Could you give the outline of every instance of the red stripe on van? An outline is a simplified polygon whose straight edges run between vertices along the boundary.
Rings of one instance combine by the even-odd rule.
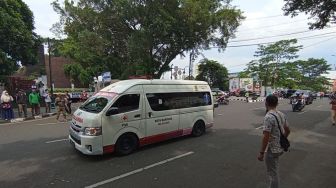
[[[167,132],[169,133],[164,133],[147,137],[140,139],[140,146],[144,146],[145,145],[154,143],[159,142],[170,139],[178,137],[183,135],[183,130],[176,130],[178,131]]]
[[[114,145],[107,145],[109,146],[104,146],[103,148],[103,152],[104,154],[109,153],[113,153],[115,148]]]
[[[190,135],[192,132],[192,128],[187,128],[189,129],[184,129],[183,132],[182,136],[183,134],[183,136],[188,135]]]

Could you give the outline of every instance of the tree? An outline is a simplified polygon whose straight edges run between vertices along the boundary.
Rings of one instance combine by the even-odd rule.
[[[224,50],[230,37],[232,37],[243,18],[241,11],[230,5],[230,0],[140,0],[131,0],[127,1],[121,0],[110,1],[102,0],[80,0],[76,3],[65,0],[63,8],[56,0],[53,4],[55,9],[61,16],[60,22],[55,25],[55,31],[63,31],[66,37],[62,52],[81,64],[86,69],[91,69],[116,71],[111,75],[116,78],[130,74],[135,74],[139,69],[146,74],[154,76],[156,78],[160,78],[163,73],[170,70],[169,63],[179,55],[185,55],[185,53],[193,51],[197,54],[200,50],[209,49],[210,46],[216,46],[220,49]]]
[[[306,14],[310,14],[310,18],[313,18],[317,21],[313,23],[309,23],[310,27],[310,29],[322,29],[327,26],[328,23],[335,23],[336,21],[335,9],[336,5],[336,1],[332,0],[283,0],[286,2],[283,8],[285,15],[291,15],[292,17],[297,16],[299,12],[303,12]]]
[[[206,59],[202,59],[204,60],[201,60],[198,67],[199,73],[196,77],[196,80],[200,80],[208,82],[208,83],[211,87],[222,88],[226,86],[228,81],[228,70],[222,65],[216,61]]]
[[[255,53],[255,57],[259,57],[259,59],[251,61],[248,65],[247,72],[255,74],[263,81],[263,85],[273,86],[276,84],[282,84],[278,82],[280,76],[286,72],[284,65],[287,61],[298,57],[297,52],[303,47],[296,45],[297,41],[295,38],[290,40],[283,40],[267,45],[260,45]]]
[[[326,60],[324,59],[319,59],[309,58],[308,60],[304,61],[305,60],[300,60],[293,62],[297,69],[300,73],[299,80],[302,87],[316,91],[320,91],[324,90],[324,85],[329,81],[324,77],[320,75],[322,74],[326,74],[328,70],[332,70],[331,69],[330,65],[328,65]]]
[[[78,81],[79,80],[79,76],[82,71],[84,71],[81,69],[83,69],[81,65],[77,63],[73,63],[69,64],[65,64],[64,67],[64,72],[66,76],[70,78],[70,82],[73,83],[74,81]]]
[[[19,66],[18,62],[21,62],[22,65],[35,64],[38,60],[37,61],[38,48],[41,43],[40,37],[33,32],[34,28],[34,19],[33,15],[31,11],[25,3],[20,0],[1,0],[0,3],[0,57],[0,75],[9,75],[15,71]]]

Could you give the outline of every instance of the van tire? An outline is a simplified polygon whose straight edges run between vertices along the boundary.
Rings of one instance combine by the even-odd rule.
[[[205,125],[203,121],[199,120],[194,124],[192,131],[192,136],[194,137],[198,137],[204,134],[205,132]]]
[[[126,155],[130,154],[136,150],[138,146],[138,140],[137,136],[131,133],[126,133],[119,137],[116,144],[116,153],[120,155]]]

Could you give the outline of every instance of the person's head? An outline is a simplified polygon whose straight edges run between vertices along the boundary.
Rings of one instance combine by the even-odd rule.
[[[31,92],[36,93],[36,90],[34,89],[31,90],[33,91]]]
[[[67,96],[68,92],[68,91],[66,91],[65,93]]]
[[[273,95],[270,95],[266,97],[266,100],[265,105],[267,109],[267,110],[274,109],[277,107],[278,103],[278,99],[277,97]]]

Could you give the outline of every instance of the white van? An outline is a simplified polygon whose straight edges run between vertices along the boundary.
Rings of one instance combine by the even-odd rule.
[[[116,152],[123,155],[133,152],[137,147],[169,139],[186,135],[200,136],[205,132],[206,128],[213,126],[213,113],[214,105],[210,87],[206,82],[198,81],[172,80],[141,80],[126,80],[117,82],[106,87],[91,97],[80,107],[75,111],[71,122],[69,138],[70,142],[80,151],[85,154],[94,155]]]

